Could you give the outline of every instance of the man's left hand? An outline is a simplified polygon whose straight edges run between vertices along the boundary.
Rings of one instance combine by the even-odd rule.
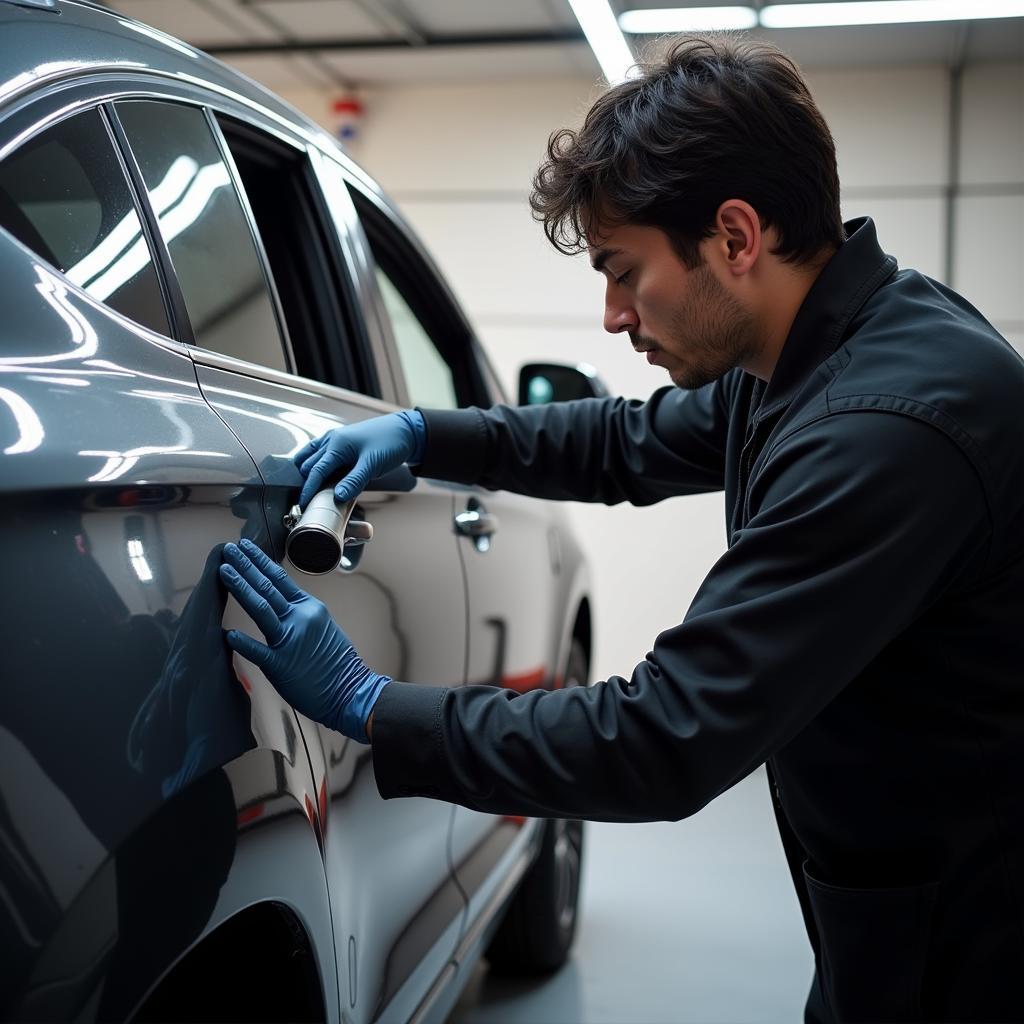
[[[378,696],[391,679],[367,668],[324,604],[300,589],[279,565],[272,561],[252,542],[244,538],[239,545],[230,543],[224,546],[224,561],[219,570],[226,587],[261,630],[268,644],[264,644],[237,630],[226,631],[226,640],[230,647],[261,669],[285,700],[304,715],[365,744],[369,741],[366,724]]]

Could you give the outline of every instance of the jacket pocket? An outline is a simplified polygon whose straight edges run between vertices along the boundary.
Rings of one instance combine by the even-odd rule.
[[[834,886],[812,876],[805,861],[803,872],[820,943],[819,967],[824,995],[835,1020],[844,1024],[868,1024],[922,1021],[922,990],[933,912],[940,884],[936,883],[897,888],[859,889]]]

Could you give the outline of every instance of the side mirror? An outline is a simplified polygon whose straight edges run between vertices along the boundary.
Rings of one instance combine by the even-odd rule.
[[[609,392],[592,367],[586,364],[572,366],[550,363],[530,363],[520,369],[519,378],[518,401],[519,405],[538,404],[584,398],[598,398],[607,396]]]

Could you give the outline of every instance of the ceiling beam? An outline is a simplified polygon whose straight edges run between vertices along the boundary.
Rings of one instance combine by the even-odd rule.
[[[417,50],[447,47],[472,47],[476,46],[557,44],[586,41],[582,31],[570,28],[545,31],[498,34],[461,34],[423,37],[422,42],[414,42],[408,39],[356,39],[293,40],[280,42],[206,45],[195,43],[197,47],[215,56],[256,56],[315,51],[362,51],[387,49],[398,50]]]
[[[295,41],[287,25],[249,0],[241,0],[241,4],[251,15],[279,35],[279,40],[266,45],[283,48],[279,52],[295,53],[296,49]],[[350,89],[353,84],[317,52],[305,59],[315,67],[321,76],[325,76],[327,80],[344,89]],[[223,49],[231,49],[229,44]],[[206,52],[213,52],[208,48]],[[301,62],[291,62],[296,64]]]

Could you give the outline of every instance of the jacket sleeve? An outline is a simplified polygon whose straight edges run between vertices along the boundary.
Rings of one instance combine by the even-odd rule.
[[[618,398],[577,400],[536,406],[477,408],[455,411],[421,410],[428,430],[423,462],[413,470],[420,475],[544,498],[648,505],[670,496],[718,490],[724,486],[724,466],[729,404],[722,390],[730,385],[724,379],[692,393],[668,386],[655,392],[646,402]]]
[[[682,623],[662,633],[629,678],[612,677],[591,687],[522,694],[481,686],[446,689],[397,682],[386,687],[374,711],[373,760],[381,795],[428,795],[489,812],[618,821],[675,820],[693,813],[778,751],[804,727],[957,578],[975,571],[987,553],[990,525],[982,487],[966,455],[936,427],[896,414],[860,411],[840,413],[806,426],[778,444],[750,487],[752,517],[704,581]]]

